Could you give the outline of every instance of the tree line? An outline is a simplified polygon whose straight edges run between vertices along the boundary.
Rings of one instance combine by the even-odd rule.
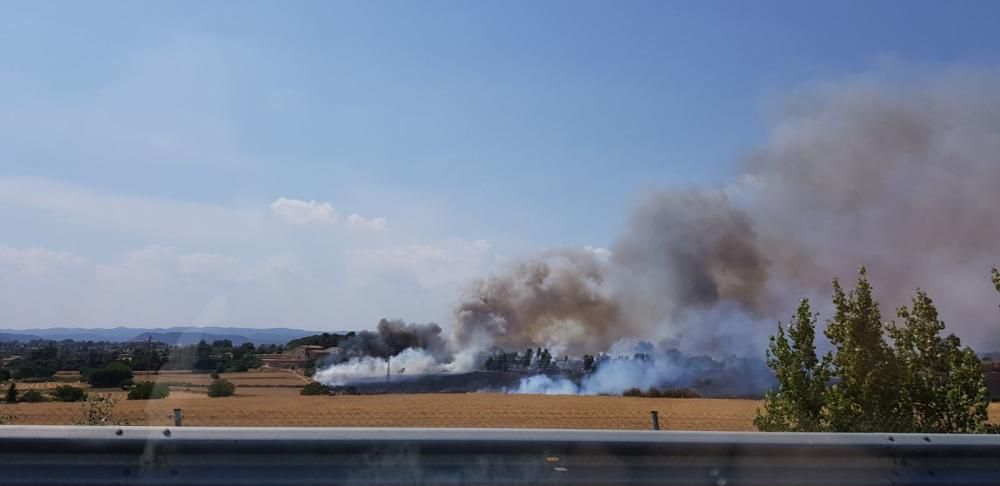
[[[813,312],[808,298],[802,300],[787,327],[779,322],[776,334],[770,338],[766,359],[776,375],[778,386],[766,394],[763,407],[759,409],[753,423],[762,431],[789,431],[967,433],[995,431],[987,422],[989,399],[981,362],[974,351],[953,334],[942,335],[945,327],[930,296],[918,288],[910,305],[896,308],[897,321],[884,322],[865,269],[861,267],[854,289],[845,290],[834,278],[832,299],[834,311],[823,332],[833,349],[821,356],[816,352],[815,337],[818,314]],[[1000,293],[1000,273],[992,269],[992,282]]]
[[[284,347],[271,345],[256,347],[251,342],[235,346],[228,338],[209,343],[203,340],[193,345],[166,348],[137,343],[81,342],[69,340],[61,341],[35,341],[28,343],[3,343],[3,356],[20,355],[0,370],[0,381],[14,379],[31,381],[51,379],[57,371],[79,371],[84,380],[98,386],[118,386],[118,381],[112,383],[114,376],[123,381],[122,369],[130,371],[187,370],[207,373],[240,372],[259,367],[263,364],[257,354],[281,351]],[[90,382],[92,376],[98,383]]]

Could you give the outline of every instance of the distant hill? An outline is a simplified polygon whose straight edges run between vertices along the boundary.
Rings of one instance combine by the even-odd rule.
[[[231,339],[235,345],[250,342],[257,344],[283,344],[293,339],[316,334],[318,332],[299,329],[281,328],[259,329],[231,327],[187,327],[151,328],[137,328],[121,327],[105,329],[67,328],[55,328],[20,330],[0,329],[0,341],[5,341],[4,336],[26,336],[27,339],[16,337],[8,340],[19,340],[42,339],[59,340],[70,339],[78,341],[106,341],[121,342],[137,340],[144,340],[148,337],[173,344],[193,344],[202,339],[209,341],[220,339]]]
[[[16,341],[25,342],[37,339],[42,339],[38,336],[29,334],[22,334],[12,333],[0,332],[0,342],[9,342]]]

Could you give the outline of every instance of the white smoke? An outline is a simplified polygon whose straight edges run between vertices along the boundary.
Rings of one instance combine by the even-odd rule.
[[[662,385],[679,379],[686,369],[661,353],[646,359],[625,358],[619,359],[610,359],[601,363],[593,373],[587,375],[578,383],[566,378],[555,378],[541,374],[521,379],[518,388],[509,392],[524,394],[583,394],[587,395],[606,394],[619,394],[630,388],[638,388],[645,389]]]
[[[319,382],[334,386],[347,384],[352,382],[379,379],[385,377],[387,373],[387,363],[389,376],[400,376],[461,371],[465,371],[459,366],[467,366],[470,361],[466,358],[460,361],[442,362],[433,355],[420,348],[408,348],[388,359],[370,356],[354,357],[344,362],[327,367],[316,372],[314,379]]]
[[[497,347],[511,351],[540,346],[577,356],[609,349],[624,338],[650,340],[687,353],[760,357],[777,320],[790,317],[799,298],[812,297],[818,311],[828,311],[831,277],[851,281],[858,267],[865,264],[885,311],[906,303],[917,286],[933,296],[949,329],[978,350],[996,349],[1000,336],[987,324],[996,322],[996,300],[987,274],[1000,252],[1000,77],[996,72],[965,72],[889,84],[864,80],[831,85],[791,99],[765,144],[744,162],[734,182],[723,187],[663,191],[650,194],[631,212],[625,232],[609,250],[588,248],[556,250],[516,261],[508,270],[477,281],[461,297],[455,312],[455,337],[448,346],[471,355]],[[618,393],[627,388],[657,386],[685,372],[685,364],[658,356],[652,361],[626,360],[607,362],[577,383],[541,376],[524,379],[518,391],[543,393]],[[437,362],[408,357],[419,363],[409,370],[472,369],[476,360]],[[335,373],[324,369],[324,376],[350,376],[350,362]],[[371,373],[371,362],[356,361],[357,373]]]

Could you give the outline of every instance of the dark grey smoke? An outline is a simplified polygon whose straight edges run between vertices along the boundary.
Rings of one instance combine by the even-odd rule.
[[[419,348],[439,361],[450,359],[447,343],[441,335],[442,330],[437,324],[431,323],[426,324],[406,323],[401,320],[391,320],[383,319],[378,323],[376,332],[368,331],[361,331],[354,336],[341,342],[340,347],[345,351],[342,360],[354,357],[367,357],[386,358],[397,355],[408,348]]]
[[[950,329],[982,350],[1000,347],[995,298],[988,277],[988,268],[1000,261],[1000,77],[994,72],[955,71],[935,78],[884,81],[870,78],[826,86],[789,99],[766,144],[745,161],[740,175],[726,187],[652,193],[633,211],[625,232],[610,251],[574,250],[553,251],[523,259],[507,271],[479,281],[466,292],[456,309],[456,337],[467,345],[494,344],[509,348],[544,345],[572,352],[600,351],[623,339],[665,340],[686,351],[716,353],[741,352],[760,353],[776,320],[789,317],[798,298],[813,297],[822,311],[827,304],[831,276],[853,281],[858,266],[866,265],[888,317],[893,306],[905,304],[918,286],[930,291]]]

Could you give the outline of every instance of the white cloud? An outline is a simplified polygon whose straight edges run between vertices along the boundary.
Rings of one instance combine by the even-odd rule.
[[[318,202],[313,200],[307,201],[281,197],[270,204],[270,207],[274,213],[289,223],[298,225],[318,223],[335,223],[338,218],[336,210],[330,203],[322,202]]]
[[[348,223],[351,228],[364,229],[375,231],[380,231],[386,229],[386,220],[383,218],[375,218],[368,221],[357,213],[353,213],[348,216]]]

